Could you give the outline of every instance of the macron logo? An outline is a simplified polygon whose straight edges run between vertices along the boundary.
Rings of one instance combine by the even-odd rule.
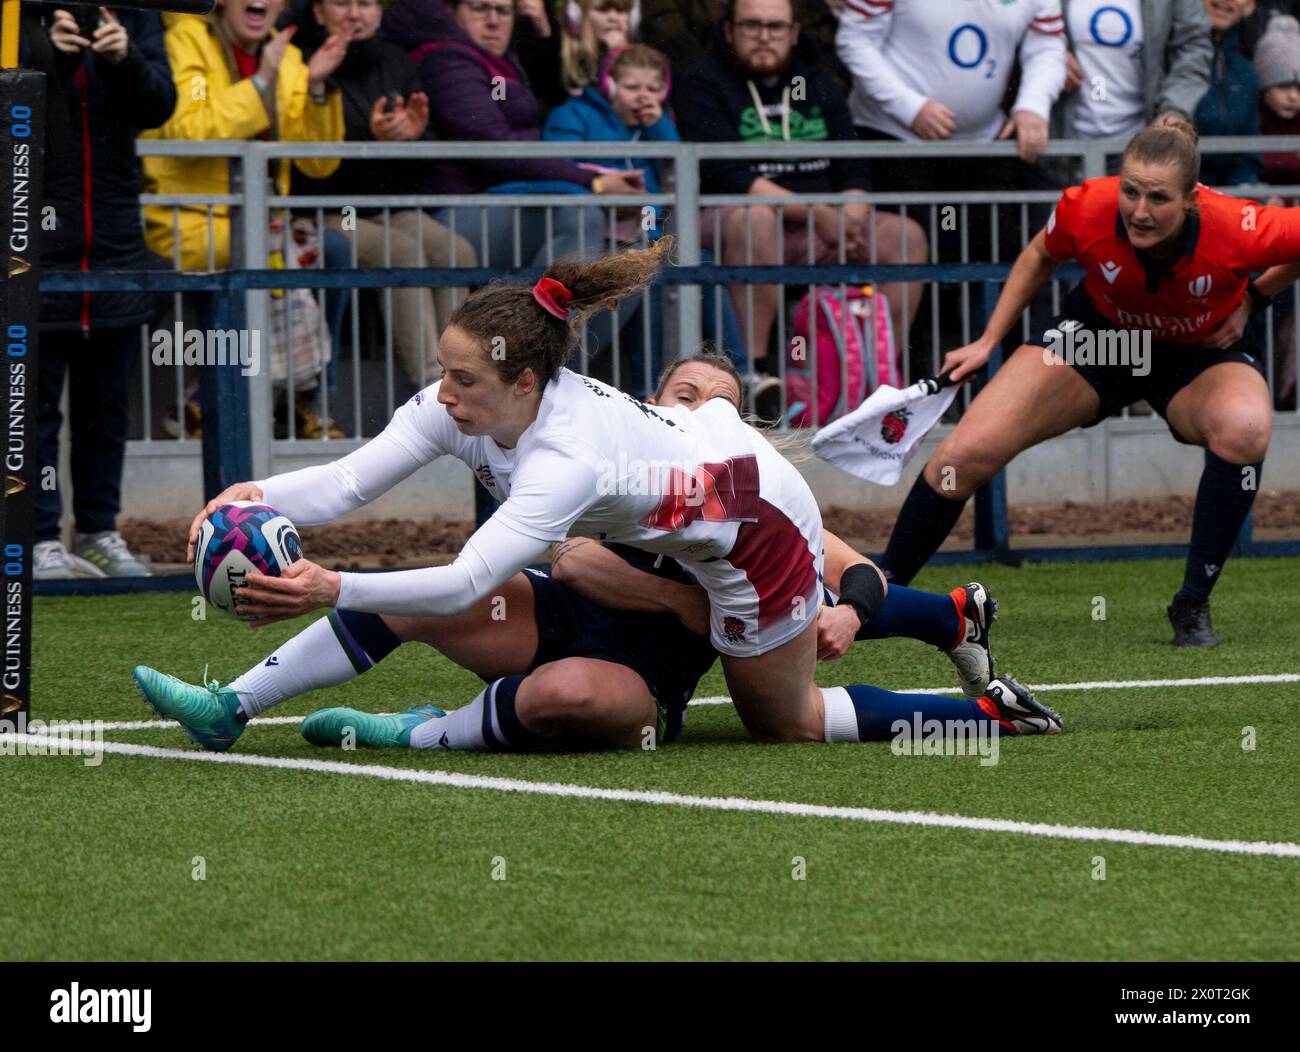
[[[1113,284],[1123,268],[1112,261],[1107,261],[1101,265],[1101,271],[1104,278],[1109,284]]]
[[[278,657],[275,655],[271,655],[264,664],[264,667],[270,667],[279,666]]]
[[[78,983],[72,982],[70,990],[56,989],[51,994],[50,1020],[55,1023],[131,1023],[134,1032],[148,1032],[151,1026],[151,990],[111,990],[81,989]]]

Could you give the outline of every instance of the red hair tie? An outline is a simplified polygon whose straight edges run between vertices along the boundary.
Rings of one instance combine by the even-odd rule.
[[[567,306],[572,300],[573,294],[563,283],[555,279],[542,277],[532,289],[532,294],[537,303],[548,313],[561,320],[567,321],[571,313]]]

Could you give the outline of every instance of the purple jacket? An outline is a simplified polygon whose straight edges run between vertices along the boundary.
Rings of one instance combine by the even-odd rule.
[[[431,127],[440,140],[539,141],[542,128],[538,104],[513,53],[498,57],[474,45],[456,23],[442,0],[396,0],[383,15],[382,32],[385,38],[405,49],[417,64],[429,101]],[[502,158],[498,160],[434,162],[429,169],[427,193],[477,193],[503,182],[553,180],[589,187],[595,173],[568,160]],[[504,78],[504,98],[493,99],[493,78]]]

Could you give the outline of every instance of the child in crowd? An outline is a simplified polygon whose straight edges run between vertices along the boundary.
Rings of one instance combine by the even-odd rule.
[[[667,57],[647,45],[636,44],[609,50],[599,64],[594,82],[586,85],[580,94],[549,113],[542,136],[550,141],[637,143],[681,141],[665,105],[672,84]],[[652,241],[663,233],[661,209],[647,205],[648,211],[636,207],[620,210],[616,238],[623,244],[639,241],[643,232]],[[646,193],[661,193],[660,160],[628,157],[587,162],[603,173],[637,170],[643,173]],[[742,345],[738,321],[730,301],[724,305],[720,329],[713,311],[705,310],[705,337],[721,343],[729,354],[738,355]],[[658,375],[658,338],[652,333],[651,378]],[[642,344],[642,333],[633,332],[634,353]],[[651,314],[656,323],[660,313],[656,305]],[[643,364],[634,354],[633,363]]]
[[[1260,129],[1263,135],[1300,135],[1300,22],[1288,15],[1275,15],[1268,24],[1268,29],[1255,45],[1254,62],[1260,90]],[[1274,351],[1274,400],[1279,408],[1294,406],[1296,385],[1296,316],[1291,307],[1294,301],[1290,295],[1280,297],[1280,309],[1275,315],[1276,333]],[[1262,181],[1280,185],[1300,185],[1300,152],[1264,153]],[[1275,195],[1267,200],[1268,205],[1295,204],[1295,199],[1289,195],[1287,200]]]
[[[596,80],[601,60],[612,50],[626,47],[632,42],[640,18],[639,0],[564,0],[564,33],[561,45],[562,81],[571,95],[580,95],[584,89]]]
[[[543,139],[548,141],[673,142],[681,141],[675,126],[665,109],[671,81],[667,60],[661,53],[645,45],[632,45],[610,50],[600,62],[594,83],[588,83],[579,94],[549,114],[543,132]],[[660,193],[659,160],[628,158],[593,162],[606,170],[640,169],[643,174],[646,193]],[[620,226],[620,240],[630,240],[638,236],[634,229]],[[649,233],[652,239],[660,234],[657,212],[656,221]]]
[[[1300,22],[1291,16],[1277,15],[1270,22],[1267,30],[1256,45],[1254,63],[1260,90],[1260,132],[1265,135],[1300,135]],[[1300,185],[1300,153],[1290,151],[1264,154],[1263,181],[1271,184]]]
[[[1206,14],[1210,21],[1213,50],[1208,90],[1197,106],[1194,117],[1195,126],[1201,136],[1256,136],[1260,134],[1259,83],[1251,61],[1240,52],[1241,21],[1255,0],[1204,0]],[[1203,154],[1200,181],[1217,188],[1259,183],[1262,165],[1260,154],[1251,152],[1239,152],[1228,154]]]

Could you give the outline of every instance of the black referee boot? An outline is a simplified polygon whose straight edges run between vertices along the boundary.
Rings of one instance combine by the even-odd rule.
[[[1166,610],[1174,631],[1173,645],[1183,647],[1213,647],[1220,644],[1213,631],[1208,600],[1199,601],[1178,593]]]

